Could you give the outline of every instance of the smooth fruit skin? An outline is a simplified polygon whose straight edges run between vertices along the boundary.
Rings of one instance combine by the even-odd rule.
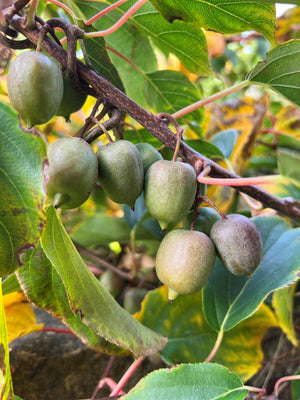
[[[145,191],[144,195],[146,207],[152,216],[158,220],[163,229],[170,223],[177,223],[183,219],[193,204],[197,188],[196,175],[195,171],[191,165],[186,163],[169,161],[165,160],[160,160],[151,165],[147,172],[145,179]]]
[[[7,79],[8,96],[12,105],[20,114],[24,122],[30,127],[48,122],[55,114],[61,102],[63,94],[63,81],[61,71],[55,60],[42,53],[35,51],[31,51],[20,54],[16,57],[10,66]]]
[[[125,140],[120,140],[102,147],[95,153],[97,154],[99,169],[99,180],[102,187],[110,199],[119,204],[127,204],[129,207],[134,208],[135,201],[141,194],[143,190],[144,173],[142,160],[139,152],[134,144]]]
[[[78,207],[86,201],[94,186],[97,176],[98,169],[97,164],[97,158],[91,146],[82,139],[75,137],[64,137],[56,140],[49,144],[47,149],[48,165],[45,169],[46,185],[46,189],[49,200],[53,203],[56,208],[70,209]]]
[[[137,143],[136,146],[139,151],[141,155],[145,174],[151,165],[155,162],[163,159],[162,155],[150,144],[148,143]]]
[[[263,246],[260,234],[256,226],[251,219],[239,214],[229,214],[225,220],[220,220],[213,225],[210,236],[216,247],[219,255],[223,263],[232,274],[236,275],[251,275],[259,265],[262,259],[263,253]]]
[[[84,104],[86,100],[87,96],[86,94],[80,91],[74,86],[69,77],[68,73],[63,74],[63,96],[59,107],[56,113],[57,116],[61,116],[68,120],[69,120],[71,114],[81,109]]]
[[[185,295],[193,294],[204,286],[208,279],[212,271],[215,259],[215,249],[213,244],[209,237],[202,232],[179,229],[175,229],[166,235],[160,245],[156,257],[156,272],[159,280],[169,288],[169,299],[173,300],[178,294]]]
[[[214,209],[210,207],[202,207],[200,208],[199,209],[199,213],[196,218],[195,223],[194,229],[198,231],[202,232],[209,236],[210,236],[211,229],[214,224],[218,221],[222,219],[219,213]],[[187,215],[183,222],[183,228],[185,229],[189,229],[191,225],[192,222],[193,212],[192,212]]]

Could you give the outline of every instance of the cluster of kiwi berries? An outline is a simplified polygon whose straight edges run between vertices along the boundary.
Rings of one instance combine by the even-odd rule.
[[[56,140],[48,145],[47,154],[48,164],[45,170],[47,196],[56,208],[71,209],[79,206],[86,201],[94,186],[97,179],[110,199],[117,203],[126,204],[133,209],[136,200],[143,192],[146,206],[150,214],[159,221],[162,228],[184,221],[183,228],[172,230],[166,234],[159,247],[156,259],[156,270],[158,278],[169,288],[169,299],[173,300],[180,294],[192,294],[203,287],[211,274],[217,252],[222,261],[231,273],[238,275],[251,275],[262,259],[262,241],[258,230],[253,222],[245,216],[234,214],[223,218],[211,208],[202,208],[195,225],[196,230],[190,230],[188,214],[194,202],[197,189],[197,178],[194,168],[189,164],[179,161],[168,161],[163,159],[160,153],[147,143],[134,144],[125,140],[119,140],[103,146],[95,153],[91,146],[83,139],[74,137],[64,137]],[[13,61],[8,74],[8,92],[11,103],[28,126],[45,123],[55,115],[62,115],[68,118],[69,114],[80,108],[85,100],[85,95],[79,96],[80,102],[73,103],[74,98],[78,99],[78,91],[72,85],[67,75],[63,76],[60,69],[54,60],[39,52],[35,51],[21,54]]]

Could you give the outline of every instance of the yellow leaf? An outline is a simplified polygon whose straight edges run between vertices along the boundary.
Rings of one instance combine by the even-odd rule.
[[[300,109],[292,105],[280,109],[280,110],[276,115],[276,123],[274,127],[277,130],[282,134],[287,135],[300,140]]]
[[[229,160],[230,168],[237,174],[242,176],[252,154],[256,140],[261,131],[264,118],[268,108],[269,99],[266,94],[258,100],[248,97],[244,97],[240,99],[230,100],[223,103],[221,105],[213,104],[206,109],[206,139],[209,140],[216,134],[221,131],[228,129],[235,129],[238,133],[238,138],[233,151]],[[225,213],[230,207],[234,198],[235,190],[225,186],[208,186],[207,196]],[[221,165],[226,168],[227,166],[224,161]]]
[[[288,10],[281,17],[276,20],[276,24],[275,39],[277,44],[285,42],[291,39],[295,39],[297,34],[297,27],[299,26],[300,10],[299,6]]]
[[[159,353],[166,362],[171,364],[179,362],[190,363],[204,362],[216,342],[218,333],[207,324],[203,311],[202,296],[201,291],[189,296],[179,296],[173,304],[168,301],[168,290],[166,286],[162,286],[158,289],[148,292],[142,304],[141,310],[133,316],[143,324],[168,338],[168,345]],[[263,303],[251,317],[241,322],[230,330],[225,332],[220,346],[212,361],[223,365],[241,377],[245,381],[255,374],[262,366],[263,354],[261,347],[261,341],[269,328],[278,326],[278,322],[272,310]]]
[[[211,31],[204,31],[205,34],[207,42],[209,56],[210,58],[217,57],[221,56],[225,50],[226,46],[226,41],[224,35],[221,34],[217,32]]]
[[[262,366],[263,357],[264,357],[261,347],[261,341],[269,328],[278,326],[278,322],[274,314],[270,308],[263,303],[258,310],[249,318],[245,320],[229,331],[225,332],[221,346],[213,361],[220,362],[225,365],[240,376],[243,381],[250,379]]]
[[[273,294],[272,305],[274,309],[278,319],[280,327],[286,335],[288,339],[294,346],[298,346],[299,342],[296,335],[294,327],[293,314],[293,298],[295,290],[297,286],[297,282],[292,285],[278,290]]]
[[[26,298],[22,292],[16,292],[3,296],[3,300],[6,318],[7,327],[8,335],[8,342],[10,342],[18,337],[19,337],[31,332],[40,330],[43,328],[43,324],[37,324],[36,317],[32,307],[28,302]]]

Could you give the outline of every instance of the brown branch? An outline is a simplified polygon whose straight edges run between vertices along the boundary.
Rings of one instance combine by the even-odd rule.
[[[77,61],[77,68],[80,78],[91,85],[95,92],[97,97],[102,98],[106,104],[110,104],[114,107],[128,114],[139,123],[160,141],[169,148],[174,151],[176,147],[176,136],[162,119],[144,109],[129,98],[121,91],[80,61]],[[244,186],[236,189],[250,196],[264,204],[264,206],[278,211],[300,222],[300,209],[283,200],[279,199],[265,191],[255,186]],[[210,176],[214,177],[231,178],[238,178],[238,176],[221,167],[206,157],[197,152],[182,142],[179,149],[178,155],[185,161],[194,166],[200,162],[211,165],[211,171]],[[49,38],[45,37],[42,43],[41,48],[57,60],[66,68],[67,66],[67,53]],[[20,32],[32,42],[37,44],[39,39],[39,31],[37,27],[30,30],[22,25],[20,16],[15,15],[11,25]]]

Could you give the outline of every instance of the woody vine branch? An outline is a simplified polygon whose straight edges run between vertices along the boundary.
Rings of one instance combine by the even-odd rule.
[[[105,79],[79,60],[75,60],[79,77],[91,87],[90,93],[94,96],[103,100],[104,105],[128,114],[171,150],[175,151],[177,143],[176,135],[169,129],[167,121],[155,115],[144,109]],[[293,203],[280,199],[274,196],[258,187],[257,186],[238,186],[235,189],[246,194],[259,201],[265,206],[273,209],[300,222],[300,209],[296,207]],[[223,168],[214,162],[191,148],[181,141],[178,151],[178,155],[185,161],[193,165],[199,174],[206,165],[210,164],[210,177],[219,178],[238,178],[240,177]],[[22,34],[31,44],[38,45],[40,38],[40,28],[36,26],[32,28],[25,24],[22,16],[14,14],[16,7],[27,4],[28,0],[17,0],[14,6],[14,13],[10,8],[4,16],[6,19],[6,25],[9,25]],[[51,39],[45,36],[40,44],[42,49],[58,61],[64,68],[68,68],[68,56],[66,51]],[[2,32],[5,33],[6,29],[2,26]],[[9,42],[2,40],[6,46]],[[3,34],[1,39],[6,39]],[[94,141],[94,136],[90,138]]]

